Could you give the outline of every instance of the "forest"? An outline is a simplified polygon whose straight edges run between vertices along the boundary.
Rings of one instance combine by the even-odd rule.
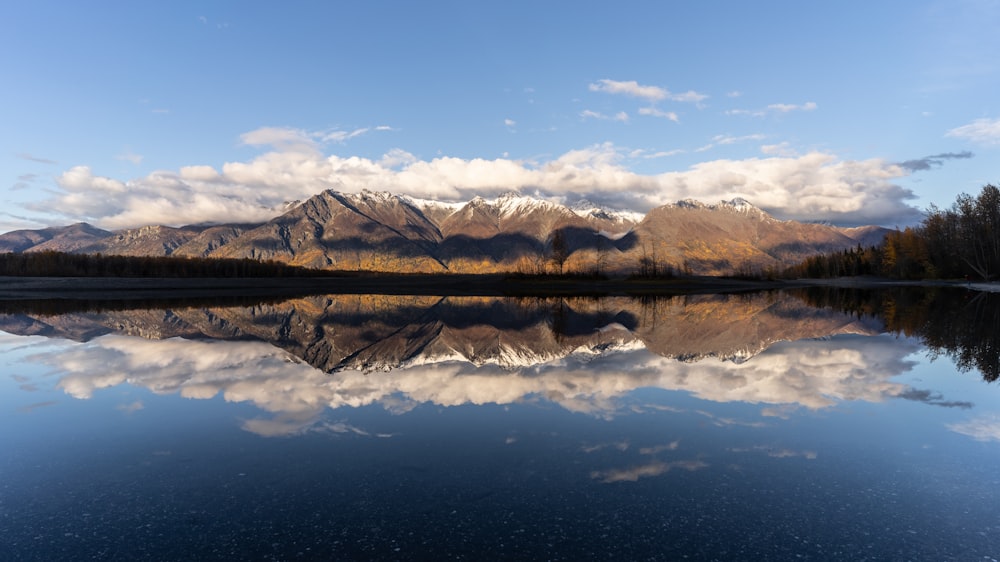
[[[785,277],[819,278],[866,275],[881,276],[898,279],[963,279],[991,280],[1000,273],[1000,188],[988,183],[976,197],[965,194],[959,196],[949,209],[930,207],[920,225],[890,232],[881,246],[859,247],[830,254],[811,257],[784,272]]]
[[[0,276],[104,277],[159,277],[168,278],[201,277],[233,278],[242,277],[316,277],[340,274],[336,272],[298,267],[272,261],[260,261],[249,259],[220,259],[176,257],[150,257],[92,254],[75,254],[52,251],[0,254]]]

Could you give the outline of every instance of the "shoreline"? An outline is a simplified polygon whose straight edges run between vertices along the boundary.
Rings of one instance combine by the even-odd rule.
[[[415,276],[219,278],[43,277],[0,277],[0,300],[129,300],[228,297],[287,297],[322,294],[357,294],[475,296],[643,296],[724,293],[817,286],[870,289],[896,286],[951,287],[990,292],[1000,292],[1000,284],[957,281],[901,281],[879,278],[802,279],[794,280],[745,280],[710,277],[699,277],[651,280],[645,279],[600,280],[581,278],[523,278],[498,275],[421,275]]]

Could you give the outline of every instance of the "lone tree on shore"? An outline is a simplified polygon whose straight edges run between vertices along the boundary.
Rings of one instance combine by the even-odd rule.
[[[564,267],[570,253],[564,230],[554,230],[552,237],[550,251],[550,256],[560,275],[564,273]]]

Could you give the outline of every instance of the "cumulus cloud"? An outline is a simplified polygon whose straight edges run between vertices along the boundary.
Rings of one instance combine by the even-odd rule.
[[[219,168],[204,165],[186,166],[176,171],[160,171],[126,181],[95,174],[88,166],[75,166],[57,177],[58,190],[48,199],[34,205],[30,209],[49,212],[57,208],[67,221],[86,221],[107,229],[146,225],[265,221],[279,214],[285,201],[304,200],[326,189],[348,192],[372,189],[443,201],[466,201],[478,195],[489,197],[508,191],[530,193],[558,202],[583,195],[596,203],[643,212],[657,206],[688,198],[711,202],[742,197],[780,218],[848,224],[898,224],[919,220],[921,212],[906,203],[915,196],[894,182],[912,172],[901,165],[879,160],[839,160],[835,155],[822,152],[740,160],[711,160],[684,170],[653,175],[639,174],[627,168],[628,152],[607,143],[570,151],[549,161],[529,162],[502,158],[496,159],[440,157],[425,161],[397,148],[378,160],[322,154],[323,138],[306,131],[287,128],[263,128],[243,134],[240,141],[247,145],[273,147],[250,160],[227,162]],[[762,139],[762,135],[731,136],[719,135],[707,147]]]
[[[945,136],[966,139],[977,143],[990,145],[1000,143],[1000,118],[996,119],[982,118],[974,121],[968,124],[954,128],[946,132]]]

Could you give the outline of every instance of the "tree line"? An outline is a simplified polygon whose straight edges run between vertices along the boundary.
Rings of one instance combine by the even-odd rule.
[[[226,259],[187,257],[156,257],[89,254],[75,254],[53,251],[0,254],[0,275],[7,276],[101,277],[163,277],[167,278],[202,277],[226,278],[249,277],[304,277],[329,276],[335,272],[298,267],[273,261],[259,261],[251,259]]]
[[[964,194],[958,196],[955,203],[947,210],[931,205],[920,225],[890,232],[881,246],[863,248],[858,247],[831,254],[811,257],[786,271],[785,276],[814,278],[862,275],[871,275],[902,279],[940,279],[971,278],[989,280],[1000,274],[1000,188],[988,183],[977,197]]]

